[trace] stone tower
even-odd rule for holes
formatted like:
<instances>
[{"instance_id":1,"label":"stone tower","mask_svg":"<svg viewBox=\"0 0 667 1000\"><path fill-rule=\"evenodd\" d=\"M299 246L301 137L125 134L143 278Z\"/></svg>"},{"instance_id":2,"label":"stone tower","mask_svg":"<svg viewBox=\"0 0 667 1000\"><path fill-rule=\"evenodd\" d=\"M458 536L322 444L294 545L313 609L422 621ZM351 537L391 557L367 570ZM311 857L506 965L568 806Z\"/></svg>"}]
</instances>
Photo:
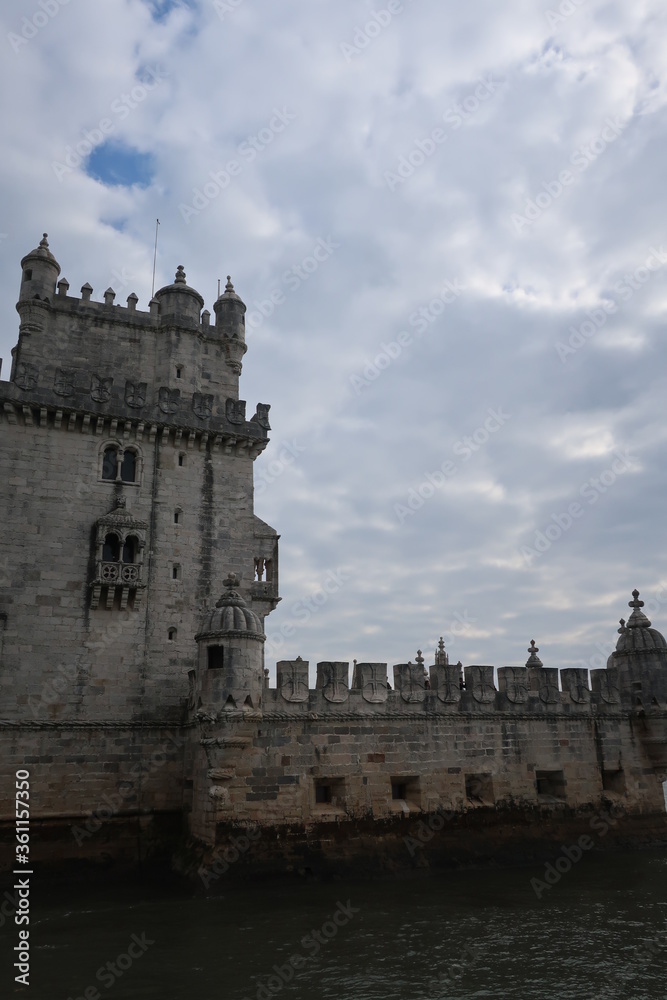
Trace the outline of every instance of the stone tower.
<instances>
[{"instance_id":1,"label":"stone tower","mask_svg":"<svg viewBox=\"0 0 667 1000\"><path fill-rule=\"evenodd\" d=\"M173 282L157 291L146 312L138 310L135 293L119 306L110 287L97 302L88 283L73 297L45 237L23 260L18 312L21 320L9 382L0 382L3 445L0 456L0 515L4 528L0 565L0 651L4 689L2 717L52 726L48 749L35 732L31 753L51 757L54 763L43 770L40 800L46 812L62 811L61 792L67 787L69 813L92 807L104 790L104 764L142 757L141 741L151 726L156 729L143 747L159 745L170 725L180 725L188 712L188 674L195 666L201 625L219 611L214 607L229 573L235 574L235 593L262 635L264 618L278 603L278 535L253 513L253 461L268 444L268 405L260 404L249 418L238 390L245 344L245 307L230 281L214 305L214 326L200 294L188 285L181 265ZM160 775L157 808L183 809L183 750L174 752L174 782ZM77 745L79 779L57 757ZM263 642L249 639L259 678L263 679ZM124 805L146 802L146 779ZM259 693L254 680L247 693L253 701ZM226 666L244 643L235 641Z\"/></svg>"}]
</instances>

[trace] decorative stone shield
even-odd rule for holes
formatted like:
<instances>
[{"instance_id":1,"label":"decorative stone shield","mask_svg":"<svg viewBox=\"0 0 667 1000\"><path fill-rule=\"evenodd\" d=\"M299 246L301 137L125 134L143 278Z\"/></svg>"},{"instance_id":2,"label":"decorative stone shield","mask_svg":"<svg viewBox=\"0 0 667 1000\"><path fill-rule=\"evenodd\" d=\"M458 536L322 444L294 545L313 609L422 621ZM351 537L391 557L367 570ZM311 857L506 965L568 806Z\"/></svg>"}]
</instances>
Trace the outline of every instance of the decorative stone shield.
<instances>
[{"instance_id":1,"label":"decorative stone shield","mask_svg":"<svg viewBox=\"0 0 667 1000\"><path fill-rule=\"evenodd\" d=\"M539 668L539 695L540 701L544 704L556 704L560 702L560 693L558 685L558 672L556 668Z\"/></svg>"},{"instance_id":2,"label":"decorative stone shield","mask_svg":"<svg viewBox=\"0 0 667 1000\"><path fill-rule=\"evenodd\" d=\"M194 393L192 403L192 408L197 417L204 419L210 418L212 414L213 400L214 398L212 394Z\"/></svg>"},{"instance_id":3,"label":"decorative stone shield","mask_svg":"<svg viewBox=\"0 0 667 1000\"><path fill-rule=\"evenodd\" d=\"M300 660L293 661L280 661L277 665L277 686L283 699L288 702L297 703L307 701L309 696L308 679L308 662Z\"/></svg>"},{"instance_id":4,"label":"decorative stone shield","mask_svg":"<svg viewBox=\"0 0 667 1000\"><path fill-rule=\"evenodd\" d=\"M113 377L104 378L94 373L91 378L91 386L90 393L93 400L100 403L105 403L110 399L111 393L111 388L113 384Z\"/></svg>"},{"instance_id":5,"label":"decorative stone shield","mask_svg":"<svg viewBox=\"0 0 667 1000\"><path fill-rule=\"evenodd\" d=\"M509 702L513 704L524 704L528 699L528 681L526 667L505 667L498 670L500 690L504 692Z\"/></svg>"},{"instance_id":6,"label":"decorative stone shield","mask_svg":"<svg viewBox=\"0 0 667 1000\"><path fill-rule=\"evenodd\" d=\"M618 705L620 702L620 693L617 668L609 668L607 669L600 669L591 671L591 677L593 692L598 695L601 701L606 704L613 705Z\"/></svg>"},{"instance_id":7,"label":"decorative stone shield","mask_svg":"<svg viewBox=\"0 0 667 1000\"><path fill-rule=\"evenodd\" d=\"M226 399L226 419L233 424L244 424L246 417L246 402L243 400Z\"/></svg>"},{"instance_id":8,"label":"decorative stone shield","mask_svg":"<svg viewBox=\"0 0 667 1000\"><path fill-rule=\"evenodd\" d=\"M325 661L317 664L317 678L316 687L322 690L325 699L332 703L341 703L347 701L349 697L349 662L333 662Z\"/></svg>"},{"instance_id":9,"label":"decorative stone shield","mask_svg":"<svg viewBox=\"0 0 667 1000\"><path fill-rule=\"evenodd\" d=\"M435 691L439 701L448 704L454 704L460 702L461 692L461 672L459 666L436 664L431 666L429 672L431 689Z\"/></svg>"},{"instance_id":10,"label":"decorative stone shield","mask_svg":"<svg viewBox=\"0 0 667 1000\"><path fill-rule=\"evenodd\" d=\"M171 415L177 412L180 404L180 389L170 389L167 387L160 387L158 395L159 408L164 414Z\"/></svg>"},{"instance_id":11,"label":"decorative stone shield","mask_svg":"<svg viewBox=\"0 0 667 1000\"><path fill-rule=\"evenodd\" d=\"M17 386L24 391L33 389L37 383L39 372L38 366L28 363L22 363L18 365L17 373L14 381Z\"/></svg>"},{"instance_id":12,"label":"decorative stone shield","mask_svg":"<svg viewBox=\"0 0 667 1000\"><path fill-rule=\"evenodd\" d=\"M252 419L252 420L257 422L263 429L270 430L269 417L270 405L266 404L258 403L256 407L256 412Z\"/></svg>"},{"instance_id":13,"label":"decorative stone shield","mask_svg":"<svg viewBox=\"0 0 667 1000\"><path fill-rule=\"evenodd\" d=\"M356 665L356 672L355 683L361 690L363 699L368 703L377 704L385 702L388 696L387 677L387 663L363 663Z\"/></svg>"},{"instance_id":14,"label":"decorative stone shield","mask_svg":"<svg viewBox=\"0 0 667 1000\"><path fill-rule=\"evenodd\" d=\"M54 392L59 395L66 397L74 395L75 391L76 370L57 368L54 381Z\"/></svg>"},{"instance_id":15,"label":"decorative stone shield","mask_svg":"<svg viewBox=\"0 0 667 1000\"><path fill-rule=\"evenodd\" d=\"M136 383L131 381L126 381L125 386L125 395L124 393L125 403L130 407L135 408L139 408L143 407L146 401L147 383L145 382Z\"/></svg>"},{"instance_id":16,"label":"decorative stone shield","mask_svg":"<svg viewBox=\"0 0 667 1000\"><path fill-rule=\"evenodd\" d=\"M570 668L561 670L561 675L563 690L569 694L572 701L576 704L586 704L590 702L590 691L588 683L588 671L584 668Z\"/></svg>"},{"instance_id":17,"label":"decorative stone shield","mask_svg":"<svg viewBox=\"0 0 667 1000\"><path fill-rule=\"evenodd\" d=\"M394 666L394 683L403 700L408 703L419 703L424 701L425 695L425 678L423 665L410 663L404 664L398 664Z\"/></svg>"},{"instance_id":18,"label":"decorative stone shield","mask_svg":"<svg viewBox=\"0 0 667 1000\"><path fill-rule=\"evenodd\" d=\"M493 666L472 665L465 668L466 690L470 691L475 702L482 704L493 702L496 692L493 681Z\"/></svg>"}]
</instances>

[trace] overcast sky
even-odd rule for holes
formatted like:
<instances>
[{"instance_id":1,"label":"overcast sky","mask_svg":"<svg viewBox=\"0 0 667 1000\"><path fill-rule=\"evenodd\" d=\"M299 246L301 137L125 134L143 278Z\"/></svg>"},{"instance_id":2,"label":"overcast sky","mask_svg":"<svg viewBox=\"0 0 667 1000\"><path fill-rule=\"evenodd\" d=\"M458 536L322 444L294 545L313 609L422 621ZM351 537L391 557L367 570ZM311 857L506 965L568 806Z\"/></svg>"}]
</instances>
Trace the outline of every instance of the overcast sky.
<instances>
[{"instance_id":1,"label":"overcast sky","mask_svg":"<svg viewBox=\"0 0 667 1000\"><path fill-rule=\"evenodd\" d=\"M474 0L466 5L445 0L198 0L189 4L143 0L7 0L0 13L5 50L0 64L3 98L0 354L6 379L16 335L20 259L46 232L73 295L88 280L98 301L110 284L121 303L135 290L142 310L150 299L155 219L160 219L156 288L171 281L179 263L212 310L218 279L230 274L248 309L242 399L271 403L272 442L255 464L257 514L281 532L281 605L267 620L268 660L288 658L406 662L422 647L428 664L441 634L454 663L521 664L534 637L546 666L602 666L636 586L656 627L667 630L665 409L667 29L665 0Z\"/></svg>"}]
</instances>

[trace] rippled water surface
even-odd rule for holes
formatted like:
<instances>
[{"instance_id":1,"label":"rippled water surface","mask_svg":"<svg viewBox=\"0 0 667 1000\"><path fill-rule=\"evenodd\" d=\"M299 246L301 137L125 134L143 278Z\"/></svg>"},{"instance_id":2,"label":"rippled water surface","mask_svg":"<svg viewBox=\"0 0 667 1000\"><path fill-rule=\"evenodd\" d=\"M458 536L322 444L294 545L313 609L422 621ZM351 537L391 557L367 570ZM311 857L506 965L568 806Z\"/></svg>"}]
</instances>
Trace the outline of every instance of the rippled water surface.
<instances>
[{"instance_id":1,"label":"rippled water surface","mask_svg":"<svg viewBox=\"0 0 667 1000\"><path fill-rule=\"evenodd\" d=\"M30 988L15 985L8 957L16 940L16 928L7 921L0 930L3 963L0 996L23 996L35 1000L99 1000L150 1000L265 1000L276 996L298 1000L421 1000L425 998L500 998L510 1000L621 1000L664 1000L667 996L667 856L653 853L585 857L538 899L530 880L544 877L544 866L496 871L465 871L417 879L356 884L345 882L225 886L221 878L217 897L195 897L181 889L139 885L40 891L37 878L33 885L31 933L32 963Z\"/></svg>"}]
</instances>

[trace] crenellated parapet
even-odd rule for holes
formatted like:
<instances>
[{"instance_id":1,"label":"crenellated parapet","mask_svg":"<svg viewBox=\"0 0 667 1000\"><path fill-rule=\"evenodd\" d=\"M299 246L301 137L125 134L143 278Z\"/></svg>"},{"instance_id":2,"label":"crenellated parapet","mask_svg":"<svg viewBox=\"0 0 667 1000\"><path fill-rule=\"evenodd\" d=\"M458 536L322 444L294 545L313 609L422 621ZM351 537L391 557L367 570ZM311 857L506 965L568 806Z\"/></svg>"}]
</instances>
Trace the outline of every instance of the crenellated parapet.
<instances>
[{"instance_id":1,"label":"crenellated parapet","mask_svg":"<svg viewBox=\"0 0 667 1000\"><path fill-rule=\"evenodd\" d=\"M590 671L585 669L506 666L495 669L491 665L431 664L426 672L421 664L409 662L393 665L393 687L389 681L387 663L355 663L351 673L349 662L325 661L317 663L316 688L309 688L309 662L298 658L277 663L277 687L266 686L263 693L263 713L288 713L300 718L314 712L319 716L335 715L343 711L381 718L398 712L402 715L505 714L553 715L612 713L631 709L631 691L621 700L618 669L612 668Z\"/></svg>"}]
</instances>

